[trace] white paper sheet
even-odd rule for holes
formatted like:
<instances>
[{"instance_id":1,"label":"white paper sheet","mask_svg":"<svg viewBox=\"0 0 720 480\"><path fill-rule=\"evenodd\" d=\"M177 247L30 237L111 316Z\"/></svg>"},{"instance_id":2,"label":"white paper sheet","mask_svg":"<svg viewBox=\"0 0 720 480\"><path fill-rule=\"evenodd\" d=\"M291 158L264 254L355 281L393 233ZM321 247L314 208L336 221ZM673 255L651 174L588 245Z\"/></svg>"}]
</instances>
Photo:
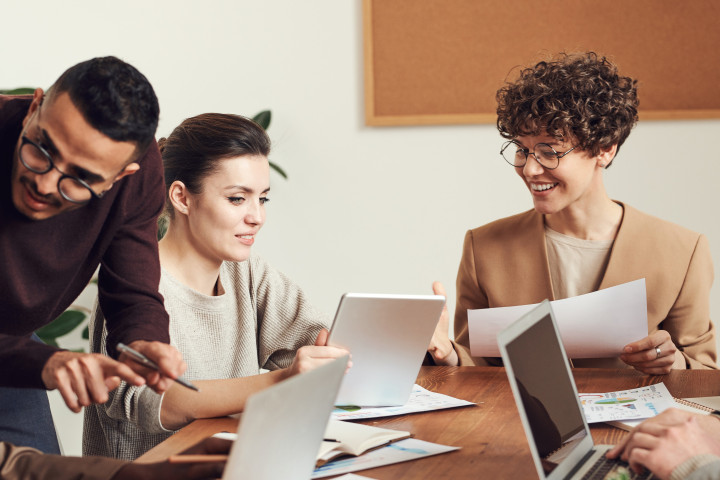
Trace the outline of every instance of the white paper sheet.
<instances>
[{"instance_id":1,"label":"white paper sheet","mask_svg":"<svg viewBox=\"0 0 720 480\"><path fill-rule=\"evenodd\" d=\"M591 423L649 418L673 406L675 402L663 382L653 385L626 390L604 393L580 393L579 396L587 422Z\"/></svg>"},{"instance_id":2,"label":"white paper sheet","mask_svg":"<svg viewBox=\"0 0 720 480\"><path fill-rule=\"evenodd\" d=\"M331 419L336 420L354 420L383 417L401 415L420 412L475 405L474 403L452 397L427 390L420 386L415 384L409 400L405 405L392 407L351 407L345 406L341 408L336 407L331 414Z\"/></svg>"},{"instance_id":3,"label":"white paper sheet","mask_svg":"<svg viewBox=\"0 0 720 480\"><path fill-rule=\"evenodd\" d=\"M441 445L412 438L408 438L379 449L373 450L357 457L344 457L324 465L316 469L311 478L314 479L327 477L355 471L373 468L385 465L403 462L448 452L459 449L459 447Z\"/></svg>"},{"instance_id":4,"label":"white paper sheet","mask_svg":"<svg viewBox=\"0 0 720 480\"><path fill-rule=\"evenodd\" d=\"M622 348L629 343L642 339L648 335L647 316L647 304L645 279L641 279L587 294L551 302L566 352L570 358L598 358L615 357L622 353ZM537 305L524 305L520 306L468 310L470 347L472 356L499 357L500 353L497 344L497 333L529 311Z\"/></svg>"}]
</instances>

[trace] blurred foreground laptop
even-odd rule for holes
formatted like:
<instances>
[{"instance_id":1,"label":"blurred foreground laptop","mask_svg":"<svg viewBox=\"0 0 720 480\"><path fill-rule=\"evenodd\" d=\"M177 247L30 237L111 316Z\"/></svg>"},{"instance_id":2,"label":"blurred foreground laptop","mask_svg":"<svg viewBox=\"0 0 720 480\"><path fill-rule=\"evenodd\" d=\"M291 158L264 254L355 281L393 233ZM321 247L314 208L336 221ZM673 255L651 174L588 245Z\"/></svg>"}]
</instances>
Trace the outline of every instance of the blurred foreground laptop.
<instances>
[{"instance_id":1,"label":"blurred foreground laptop","mask_svg":"<svg viewBox=\"0 0 720 480\"><path fill-rule=\"evenodd\" d=\"M433 295L411 295L357 294L349 293L342 296L332 327L327 345L343 346L350 351L353 365L345 377L336 400L336 405L377 406L393 406L404 405L408 400L445 302L445 297Z\"/></svg>"},{"instance_id":2,"label":"blurred foreground laptop","mask_svg":"<svg viewBox=\"0 0 720 480\"><path fill-rule=\"evenodd\" d=\"M636 476L624 462L606 459L605 454L612 446L606 445L594 445L588 425L585 420L569 365L554 318L550 303L546 300L498 334L498 343L538 474L541 479L603 479L610 472L627 469L629 476L620 478L645 479L655 478L648 472L644 475Z\"/></svg>"},{"instance_id":3,"label":"blurred foreground laptop","mask_svg":"<svg viewBox=\"0 0 720 480\"><path fill-rule=\"evenodd\" d=\"M348 360L346 356L309 372L297 375L250 397L242 414L236 441L233 445L223 473L223 479L284 480L307 480L311 477L326 428Z\"/></svg>"}]
</instances>

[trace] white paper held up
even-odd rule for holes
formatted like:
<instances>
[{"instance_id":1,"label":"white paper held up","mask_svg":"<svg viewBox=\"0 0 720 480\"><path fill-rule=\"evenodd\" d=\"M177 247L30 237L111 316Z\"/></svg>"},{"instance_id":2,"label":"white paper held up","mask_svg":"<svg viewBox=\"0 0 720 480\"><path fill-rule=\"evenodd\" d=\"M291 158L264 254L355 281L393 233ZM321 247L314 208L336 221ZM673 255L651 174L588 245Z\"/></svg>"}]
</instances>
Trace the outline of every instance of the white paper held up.
<instances>
[{"instance_id":1,"label":"white paper held up","mask_svg":"<svg viewBox=\"0 0 720 480\"><path fill-rule=\"evenodd\" d=\"M642 339L648 335L646 286L645 278L583 295L560 300L550 301L552 306L565 349L569 358L597 358L616 357L622 353L622 348L629 343ZM538 304L518 306L468 310L470 347L472 356L499 357L500 353L497 344L497 333L529 311Z\"/></svg>"}]
</instances>

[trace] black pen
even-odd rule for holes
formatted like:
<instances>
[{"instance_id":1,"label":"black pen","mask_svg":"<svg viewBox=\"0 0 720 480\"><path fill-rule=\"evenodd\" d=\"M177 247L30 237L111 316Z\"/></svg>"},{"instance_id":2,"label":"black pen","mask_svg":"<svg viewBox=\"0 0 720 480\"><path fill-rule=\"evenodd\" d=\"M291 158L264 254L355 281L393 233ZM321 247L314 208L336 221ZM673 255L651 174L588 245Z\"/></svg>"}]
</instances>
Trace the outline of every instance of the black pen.
<instances>
[{"instance_id":1,"label":"black pen","mask_svg":"<svg viewBox=\"0 0 720 480\"><path fill-rule=\"evenodd\" d=\"M118 343L116 347L118 351L127 355L136 362L156 371L160 372L159 366L143 354L122 343ZM180 378L174 379L174 381L188 388L199 392L198 388L190 383Z\"/></svg>"}]
</instances>

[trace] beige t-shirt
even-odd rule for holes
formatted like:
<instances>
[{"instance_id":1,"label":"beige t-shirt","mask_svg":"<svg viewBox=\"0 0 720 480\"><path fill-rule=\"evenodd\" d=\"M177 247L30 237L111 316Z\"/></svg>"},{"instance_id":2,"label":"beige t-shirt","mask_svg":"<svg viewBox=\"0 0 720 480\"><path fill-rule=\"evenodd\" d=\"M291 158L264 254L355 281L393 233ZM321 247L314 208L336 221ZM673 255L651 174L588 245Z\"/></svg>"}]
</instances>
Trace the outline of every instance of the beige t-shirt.
<instances>
[{"instance_id":1,"label":"beige t-shirt","mask_svg":"<svg viewBox=\"0 0 720 480\"><path fill-rule=\"evenodd\" d=\"M599 287L608 263L611 249L614 240L584 240L561 234L545 226L546 242L550 272L555 299L563 299L596 291Z\"/></svg>"},{"instance_id":2,"label":"beige t-shirt","mask_svg":"<svg viewBox=\"0 0 720 480\"><path fill-rule=\"evenodd\" d=\"M614 240L606 240L596 241L579 239L561 234L545 226L546 241L549 265L555 299L563 299L596 291L599 287L608 264L611 249ZM617 358L603 358L601 359L572 359L572 365L577 367L622 368L624 364Z\"/></svg>"}]
</instances>

